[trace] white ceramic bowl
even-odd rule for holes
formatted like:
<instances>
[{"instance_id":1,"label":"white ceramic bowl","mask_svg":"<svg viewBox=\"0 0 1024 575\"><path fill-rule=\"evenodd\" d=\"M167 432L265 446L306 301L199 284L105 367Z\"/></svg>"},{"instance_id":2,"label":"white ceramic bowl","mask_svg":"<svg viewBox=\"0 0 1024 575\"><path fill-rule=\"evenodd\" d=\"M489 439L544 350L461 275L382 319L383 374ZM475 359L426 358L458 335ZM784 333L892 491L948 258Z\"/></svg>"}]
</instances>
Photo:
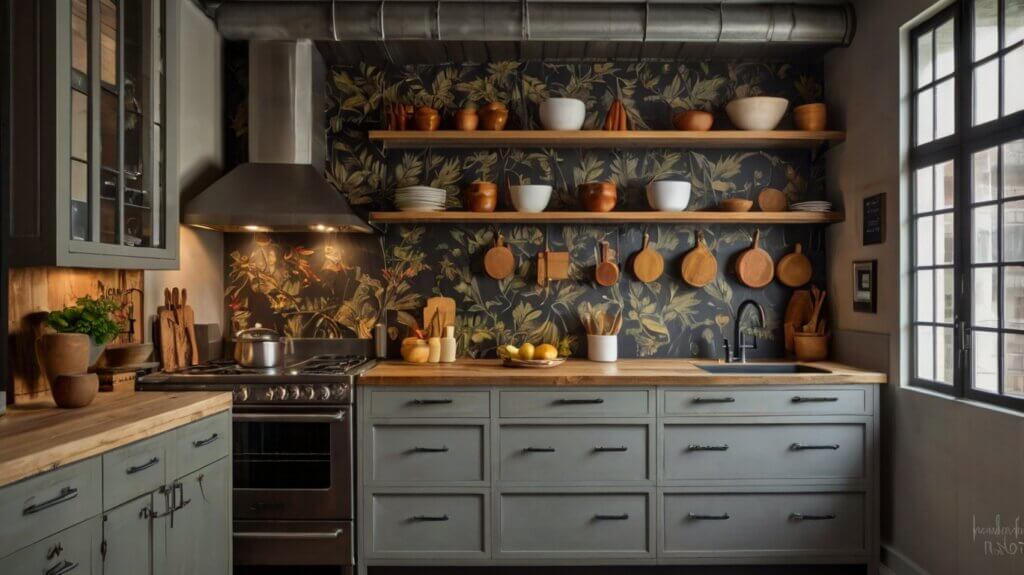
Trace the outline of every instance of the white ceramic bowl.
<instances>
[{"instance_id":1,"label":"white ceramic bowl","mask_svg":"<svg viewBox=\"0 0 1024 575\"><path fill-rule=\"evenodd\" d=\"M581 100L570 98L552 98L540 103L539 112L542 126L549 130L580 130L584 123L586 112L585 103Z\"/></svg>"},{"instance_id":2,"label":"white ceramic bowl","mask_svg":"<svg viewBox=\"0 0 1024 575\"><path fill-rule=\"evenodd\" d=\"M524 184L510 186L510 196L513 205L518 212L536 213L544 211L550 199L552 191L552 186L548 185L536 185Z\"/></svg>"},{"instance_id":3,"label":"white ceramic bowl","mask_svg":"<svg viewBox=\"0 0 1024 575\"><path fill-rule=\"evenodd\" d=\"M686 181L664 180L649 183L646 190L648 202L651 208L659 211L674 212L686 210L691 196L691 183Z\"/></svg>"},{"instance_id":4,"label":"white ceramic bowl","mask_svg":"<svg viewBox=\"0 0 1024 575\"><path fill-rule=\"evenodd\" d=\"M726 111L731 121L739 130L772 130L776 128L785 113L788 106L788 100L784 98L759 96L736 99L726 104Z\"/></svg>"}]
</instances>

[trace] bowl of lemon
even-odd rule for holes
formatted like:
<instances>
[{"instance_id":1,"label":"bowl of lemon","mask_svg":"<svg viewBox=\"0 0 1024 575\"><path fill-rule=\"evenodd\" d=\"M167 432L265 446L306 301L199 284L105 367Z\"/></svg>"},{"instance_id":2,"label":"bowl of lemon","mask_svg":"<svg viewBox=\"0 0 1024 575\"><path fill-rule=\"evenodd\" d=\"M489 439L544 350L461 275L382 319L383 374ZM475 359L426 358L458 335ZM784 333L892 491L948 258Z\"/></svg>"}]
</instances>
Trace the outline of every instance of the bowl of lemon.
<instances>
[{"instance_id":1,"label":"bowl of lemon","mask_svg":"<svg viewBox=\"0 0 1024 575\"><path fill-rule=\"evenodd\" d=\"M546 343L535 345L528 342L519 346L509 345L498 346L498 356L503 359L503 365L507 367L524 367L543 368L554 367L565 362L566 358L558 356L558 350L554 345Z\"/></svg>"}]
</instances>

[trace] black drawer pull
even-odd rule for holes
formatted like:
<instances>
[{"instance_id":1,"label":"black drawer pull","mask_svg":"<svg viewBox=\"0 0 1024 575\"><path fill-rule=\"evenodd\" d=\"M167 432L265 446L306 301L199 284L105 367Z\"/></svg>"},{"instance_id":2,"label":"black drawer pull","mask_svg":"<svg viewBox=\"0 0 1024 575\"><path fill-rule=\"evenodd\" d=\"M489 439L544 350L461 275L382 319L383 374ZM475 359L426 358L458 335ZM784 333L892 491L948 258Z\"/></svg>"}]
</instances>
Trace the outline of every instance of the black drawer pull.
<instances>
[{"instance_id":1,"label":"black drawer pull","mask_svg":"<svg viewBox=\"0 0 1024 575\"><path fill-rule=\"evenodd\" d=\"M23 515L29 515L46 509L70 500L76 498L78 494L78 489L71 487L63 487L57 496L48 500L26 507L23 511Z\"/></svg>"},{"instance_id":2,"label":"black drawer pull","mask_svg":"<svg viewBox=\"0 0 1024 575\"><path fill-rule=\"evenodd\" d=\"M143 464L136 466L129 467L125 472L129 475L137 473L154 466L160 461L158 457L154 457L150 459L150 460Z\"/></svg>"},{"instance_id":3,"label":"black drawer pull","mask_svg":"<svg viewBox=\"0 0 1024 575\"><path fill-rule=\"evenodd\" d=\"M453 403L453 399L447 398L439 398L435 399L415 399L410 402L414 405L420 406L433 405L445 405Z\"/></svg>"},{"instance_id":4,"label":"black drawer pull","mask_svg":"<svg viewBox=\"0 0 1024 575\"><path fill-rule=\"evenodd\" d=\"M624 452L628 450L628 446L598 446L594 448L594 452Z\"/></svg>"},{"instance_id":5,"label":"black drawer pull","mask_svg":"<svg viewBox=\"0 0 1024 575\"><path fill-rule=\"evenodd\" d=\"M790 519L795 521L810 520L832 520L836 518L836 514L829 514L817 515L809 514L793 513L790 515Z\"/></svg>"},{"instance_id":6,"label":"black drawer pull","mask_svg":"<svg viewBox=\"0 0 1024 575\"><path fill-rule=\"evenodd\" d=\"M556 451L554 447L527 447L522 450L525 453L552 453Z\"/></svg>"},{"instance_id":7,"label":"black drawer pull","mask_svg":"<svg viewBox=\"0 0 1024 575\"><path fill-rule=\"evenodd\" d=\"M629 520L629 513L623 513L621 514L598 514L594 516L595 520Z\"/></svg>"},{"instance_id":8,"label":"black drawer pull","mask_svg":"<svg viewBox=\"0 0 1024 575\"><path fill-rule=\"evenodd\" d=\"M581 398L577 399L567 398L562 398L557 401L557 403L565 405L577 405L600 404L604 403L604 398Z\"/></svg>"},{"instance_id":9,"label":"black drawer pull","mask_svg":"<svg viewBox=\"0 0 1024 575\"><path fill-rule=\"evenodd\" d=\"M437 447L424 447L416 446L418 447L413 447L412 451L420 453L442 453L449 452L449 448L447 446Z\"/></svg>"},{"instance_id":10,"label":"black drawer pull","mask_svg":"<svg viewBox=\"0 0 1024 575\"><path fill-rule=\"evenodd\" d=\"M727 520L731 517L728 513L724 513L719 515L712 514L708 514L688 513L687 518L691 520Z\"/></svg>"},{"instance_id":11,"label":"black drawer pull","mask_svg":"<svg viewBox=\"0 0 1024 575\"><path fill-rule=\"evenodd\" d=\"M45 575L62 575L70 572L74 570L78 567L79 563L63 560L61 562L48 569L45 573Z\"/></svg>"},{"instance_id":12,"label":"black drawer pull","mask_svg":"<svg viewBox=\"0 0 1024 575\"><path fill-rule=\"evenodd\" d=\"M802 403L825 402L837 402L839 398L837 397L815 397L799 396L795 396L791 399L793 403Z\"/></svg>"},{"instance_id":13,"label":"black drawer pull","mask_svg":"<svg viewBox=\"0 0 1024 575\"><path fill-rule=\"evenodd\" d=\"M691 444L687 446L687 451L725 451L729 448L728 444L715 445L695 444Z\"/></svg>"},{"instance_id":14,"label":"black drawer pull","mask_svg":"<svg viewBox=\"0 0 1024 575\"><path fill-rule=\"evenodd\" d=\"M438 516L424 515L420 515L414 516L410 518L411 521L434 522L441 522L450 520L448 514Z\"/></svg>"},{"instance_id":15,"label":"black drawer pull","mask_svg":"<svg viewBox=\"0 0 1024 575\"><path fill-rule=\"evenodd\" d=\"M811 444L793 443L790 447L790 449L795 451L808 450L838 450L840 446L837 444L823 444L819 445Z\"/></svg>"},{"instance_id":16,"label":"black drawer pull","mask_svg":"<svg viewBox=\"0 0 1024 575\"><path fill-rule=\"evenodd\" d=\"M698 396L693 398L691 402L698 404L704 404L727 403L734 403L735 399L732 397L702 397Z\"/></svg>"},{"instance_id":17,"label":"black drawer pull","mask_svg":"<svg viewBox=\"0 0 1024 575\"><path fill-rule=\"evenodd\" d=\"M213 433L210 437L202 440L197 440L192 442L193 448L199 448L208 445L217 441L219 437L219 433Z\"/></svg>"}]
</instances>

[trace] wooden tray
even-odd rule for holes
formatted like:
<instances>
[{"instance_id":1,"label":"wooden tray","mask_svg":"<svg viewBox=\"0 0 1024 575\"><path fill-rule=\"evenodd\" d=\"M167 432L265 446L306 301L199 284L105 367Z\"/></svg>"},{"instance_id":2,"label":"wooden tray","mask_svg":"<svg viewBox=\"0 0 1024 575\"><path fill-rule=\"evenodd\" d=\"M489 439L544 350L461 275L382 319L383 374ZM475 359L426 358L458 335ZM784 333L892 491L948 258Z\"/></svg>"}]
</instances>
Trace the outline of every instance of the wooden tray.
<instances>
[{"instance_id":1,"label":"wooden tray","mask_svg":"<svg viewBox=\"0 0 1024 575\"><path fill-rule=\"evenodd\" d=\"M557 358L553 360L525 360L506 358L503 361L503 367L534 368L546 368L555 367L562 364L566 361L566 358Z\"/></svg>"}]
</instances>

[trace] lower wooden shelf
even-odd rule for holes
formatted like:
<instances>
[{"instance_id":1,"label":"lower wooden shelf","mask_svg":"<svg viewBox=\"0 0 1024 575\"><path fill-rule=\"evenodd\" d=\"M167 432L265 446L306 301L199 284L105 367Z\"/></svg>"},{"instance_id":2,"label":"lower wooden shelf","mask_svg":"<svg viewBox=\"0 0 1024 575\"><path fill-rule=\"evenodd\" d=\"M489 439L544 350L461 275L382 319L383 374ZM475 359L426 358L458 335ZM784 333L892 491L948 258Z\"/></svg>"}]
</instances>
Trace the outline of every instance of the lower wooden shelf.
<instances>
[{"instance_id":1,"label":"lower wooden shelf","mask_svg":"<svg viewBox=\"0 0 1024 575\"><path fill-rule=\"evenodd\" d=\"M649 211L635 212L608 212L558 211L534 213L508 212L477 212L457 211L423 212L378 211L370 213L370 220L375 223L422 224L465 223L568 223L591 224L643 223L710 224L823 224L842 222L844 218L841 212L744 212L694 211L670 212Z\"/></svg>"}]
</instances>

